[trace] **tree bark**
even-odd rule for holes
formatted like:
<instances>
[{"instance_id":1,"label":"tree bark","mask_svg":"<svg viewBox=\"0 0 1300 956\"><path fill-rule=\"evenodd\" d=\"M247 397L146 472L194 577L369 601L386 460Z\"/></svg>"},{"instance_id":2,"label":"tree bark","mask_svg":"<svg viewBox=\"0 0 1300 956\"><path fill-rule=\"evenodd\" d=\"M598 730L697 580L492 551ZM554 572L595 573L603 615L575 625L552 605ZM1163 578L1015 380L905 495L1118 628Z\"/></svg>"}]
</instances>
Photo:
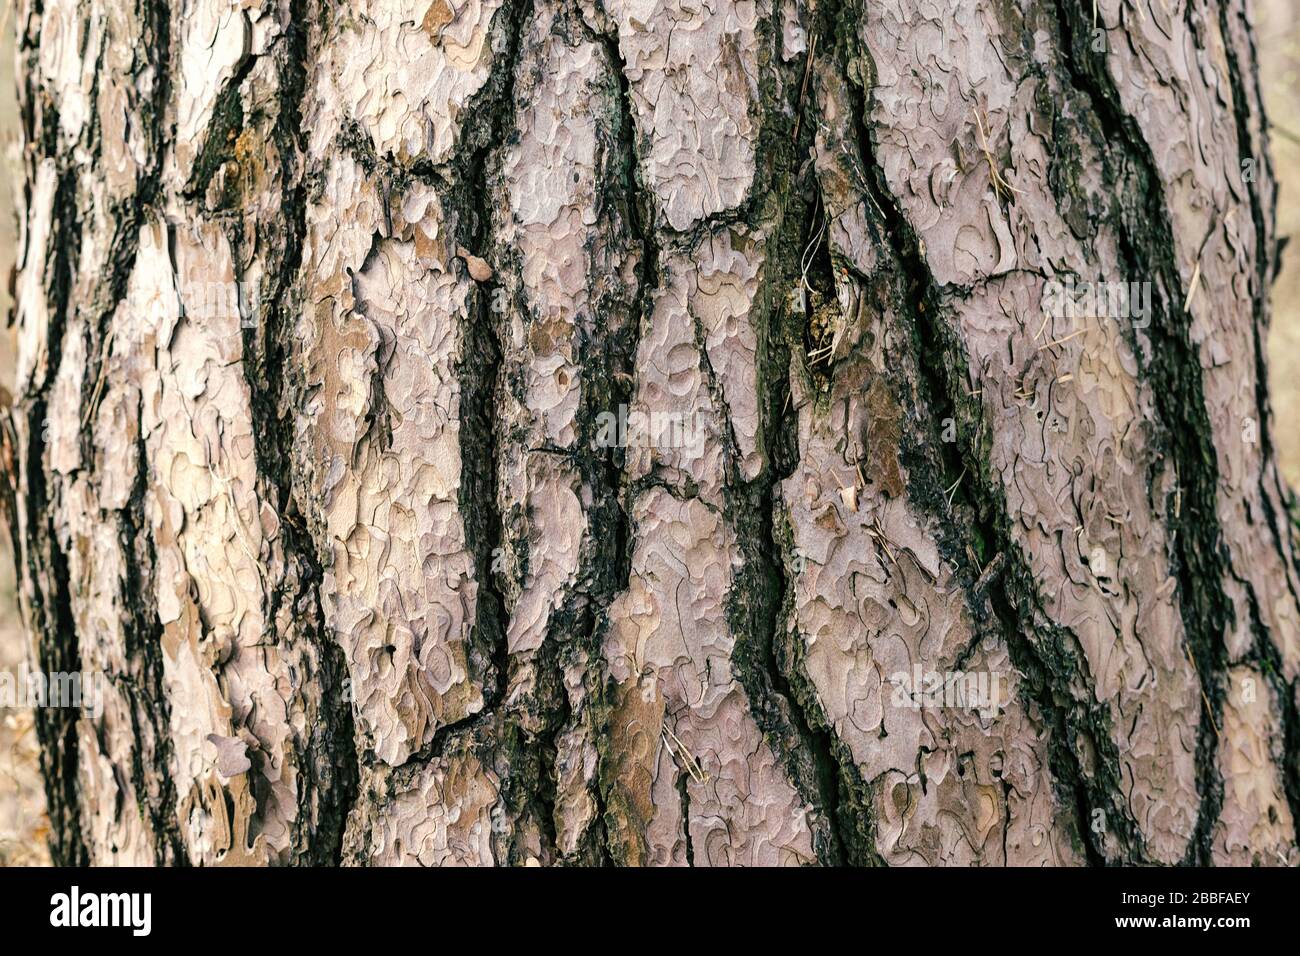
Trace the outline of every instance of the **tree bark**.
<instances>
[{"instance_id":1,"label":"tree bark","mask_svg":"<svg viewBox=\"0 0 1300 956\"><path fill-rule=\"evenodd\" d=\"M19 1L20 101L25 144L16 304L19 385L12 410L21 601L41 668L106 674L103 714L44 708L39 717L55 862L163 864L1040 864L1300 863L1300 615L1290 498L1274 464L1263 345L1276 258L1275 195L1246 0L952 0L679 0ZM1060 287L1135 289L1129 300L1062 306ZM993 700L928 695L932 678Z\"/></svg>"}]
</instances>

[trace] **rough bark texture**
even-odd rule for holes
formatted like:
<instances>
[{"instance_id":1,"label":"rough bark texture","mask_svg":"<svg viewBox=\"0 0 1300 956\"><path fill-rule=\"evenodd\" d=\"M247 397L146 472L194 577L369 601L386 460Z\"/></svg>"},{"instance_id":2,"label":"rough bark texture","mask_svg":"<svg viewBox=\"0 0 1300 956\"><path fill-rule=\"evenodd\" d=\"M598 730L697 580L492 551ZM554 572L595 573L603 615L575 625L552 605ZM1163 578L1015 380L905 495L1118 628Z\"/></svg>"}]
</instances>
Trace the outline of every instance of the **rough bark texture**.
<instances>
[{"instance_id":1,"label":"rough bark texture","mask_svg":"<svg viewBox=\"0 0 1300 956\"><path fill-rule=\"evenodd\" d=\"M1276 257L1273 187L1245 0L481 0L92 0L19 0L20 90L25 143L16 315L20 344L14 417L21 591L36 658L45 669L104 671L110 687L101 717L44 709L39 717L55 858L63 863L866 864L1300 863L1300 616L1291 518L1272 452L1262 342ZM1053 315L1044 290L1063 279L1150 283L1150 321ZM993 710L897 704L899 673L999 674L1004 698ZM608 416L686 422L690 441L607 441Z\"/></svg>"}]
</instances>

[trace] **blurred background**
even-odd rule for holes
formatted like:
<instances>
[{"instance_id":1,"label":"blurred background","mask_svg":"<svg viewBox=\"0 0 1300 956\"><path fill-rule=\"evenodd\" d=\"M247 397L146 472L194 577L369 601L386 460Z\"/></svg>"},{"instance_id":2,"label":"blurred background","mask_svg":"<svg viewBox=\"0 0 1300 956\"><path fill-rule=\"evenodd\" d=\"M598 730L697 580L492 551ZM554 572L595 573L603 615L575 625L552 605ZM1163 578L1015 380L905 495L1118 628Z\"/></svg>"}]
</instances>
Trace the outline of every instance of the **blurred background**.
<instances>
[{"instance_id":1,"label":"blurred background","mask_svg":"<svg viewBox=\"0 0 1300 956\"><path fill-rule=\"evenodd\" d=\"M1273 322L1269 338L1270 392L1274 416L1274 428L1282 470L1292 488L1300 489L1300 11L1295 0L1255 0L1257 36L1261 60L1261 78L1267 113L1272 126L1271 150L1280 189L1277 214L1279 235L1292 237L1283 255L1283 269L1272 292Z\"/></svg>"},{"instance_id":2,"label":"blurred background","mask_svg":"<svg viewBox=\"0 0 1300 956\"><path fill-rule=\"evenodd\" d=\"M1266 108L1272 124L1271 149L1279 185L1278 234L1293 237L1283 256L1283 269L1273 291L1273 321L1269 339L1270 384L1276 438L1282 470L1292 487L1300 487L1300 370L1300 23L1295 0L1255 0L1256 24ZM0 866L48 864L47 828L32 713L28 710L0 707ZM18 144L13 76L13 42L8 3L3 3L4 13L0 17L0 168L0 316L6 317L0 324L0 387L13 391L14 335L6 320L11 307L7 278L14 259L16 228L12 189L17 166ZM0 670L16 671L23 660L26 645L17 610L13 561L8 530L0 527Z\"/></svg>"}]
</instances>

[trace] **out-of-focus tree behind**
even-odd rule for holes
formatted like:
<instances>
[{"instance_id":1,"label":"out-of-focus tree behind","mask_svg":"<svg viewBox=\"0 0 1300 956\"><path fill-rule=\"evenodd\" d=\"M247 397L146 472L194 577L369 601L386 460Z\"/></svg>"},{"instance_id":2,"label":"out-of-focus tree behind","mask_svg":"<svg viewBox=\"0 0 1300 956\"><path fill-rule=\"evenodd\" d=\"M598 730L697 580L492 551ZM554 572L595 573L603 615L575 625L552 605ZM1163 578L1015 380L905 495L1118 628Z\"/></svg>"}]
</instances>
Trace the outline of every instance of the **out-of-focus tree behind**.
<instances>
[{"instance_id":1,"label":"out-of-focus tree behind","mask_svg":"<svg viewBox=\"0 0 1300 956\"><path fill-rule=\"evenodd\" d=\"M1300 33L1294 0L1262 0L1257 6L1257 34L1261 52L1262 82L1267 112L1274 127L1271 139L1272 155L1280 185L1278 212L1278 234L1293 237L1283 254L1282 270L1273 292L1274 322L1269 341L1269 355L1273 408L1278 426L1276 432L1281 467L1292 488L1300 487L1300 427L1295 426L1300 413Z\"/></svg>"}]
</instances>

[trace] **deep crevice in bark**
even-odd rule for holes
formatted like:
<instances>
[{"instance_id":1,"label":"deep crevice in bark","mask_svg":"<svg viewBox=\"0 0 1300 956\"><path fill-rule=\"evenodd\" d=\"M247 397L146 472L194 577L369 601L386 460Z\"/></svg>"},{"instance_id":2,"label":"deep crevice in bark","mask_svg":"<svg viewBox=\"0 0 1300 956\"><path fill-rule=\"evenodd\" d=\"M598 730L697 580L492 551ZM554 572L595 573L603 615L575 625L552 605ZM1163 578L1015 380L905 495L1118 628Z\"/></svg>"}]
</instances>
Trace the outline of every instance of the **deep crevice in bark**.
<instances>
[{"instance_id":1,"label":"deep crevice in bark","mask_svg":"<svg viewBox=\"0 0 1300 956\"><path fill-rule=\"evenodd\" d=\"M864 797L846 799L842 789L855 787L856 767L821 715L812 710L816 697L801 675L789 627L792 587L784 571L785 540L780 485L798 466L795 414L788 409L790 346L786 339L784 290L797 280L800 252L808 243L816 213L815 187L798 162L812 145L817 125L811 97L796 103L809 53L782 67L778 62L776 31L766 38L772 58L762 92L767 120L760 135L753 186L745 221L773 221L763 281L752 310L758 339L760 437L768 460L756 478L747 482L740 469L741 454L733 431L726 430L726 513L744 558L726 607L736 642L733 667L749 699L751 713L802 799L815 810L808 820L817 859L829 865L878 862L864 820L869 804ZM715 407L727 410L723 389L708 358L705 331L696 323L697 346Z\"/></svg>"},{"instance_id":2,"label":"deep crevice in bark","mask_svg":"<svg viewBox=\"0 0 1300 956\"><path fill-rule=\"evenodd\" d=\"M747 608L740 609L745 617L757 617L756 633L760 636L759 655L772 694L787 705L783 708L799 750L807 752L806 762L784 753L791 777L809 802L825 816L825 828L812 827L823 845L816 847L819 859L833 865L878 863L870 842L850 835L865 833L865 800L845 799L843 790L852 786L857 767L815 704L816 695L800 669L796 634L791 633L793 587L784 570L790 535L781 498L781 484L795 473L799 463L797 413L790 409L791 387L788 370L792 357L784 326L796 323L787 313L781 292L797 279L793 266L810 241L816 220L818 200L808 203L803 197L805 183L797 168L797 157L811 144L815 128L810 103L804 103L801 141L787 146L778 187L781 197L779 220L773 240L778 268L764 291L765 308L759 309L766 345L760 378L762 430L769 464L742 501L758 514L753 560L771 595L763 601L756 616Z\"/></svg>"},{"instance_id":3,"label":"deep crevice in bark","mask_svg":"<svg viewBox=\"0 0 1300 956\"><path fill-rule=\"evenodd\" d=\"M694 849L690 826L690 800L685 773L679 773L677 780L677 790L680 802L682 819L682 834L685 847L685 854L688 867L694 867L695 863Z\"/></svg>"},{"instance_id":4,"label":"deep crevice in bark","mask_svg":"<svg viewBox=\"0 0 1300 956\"><path fill-rule=\"evenodd\" d=\"M136 478L126 507L114 516L100 515L118 525L118 546L125 558L120 602L125 611L122 623L125 658L131 671L116 678L127 701L134 739L131 751L130 782L148 817L156 861L172 865L187 865L177 815L177 794L172 775L173 748L170 730L171 708L163 682L162 627L147 597L152 595L156 556L146 511L148 460L143 437L136 439ZM170 137L163 118L171 88L170 8L161 3L148 3L141 8L146 15L142 48L143 64L153 70L153 97L141 103L143 125L152 132L148 161L129 200L114 208L115 230L107 259L106 296L96 301L95 346L88 349L80 440L83 461L95 462L93 438L97 391L91 388L105 374L115 315L127 295L129 281L137 260L141 227L153 213L158 199L163 151ZM102 135L97 112L90 127L94 136ZM138 435L144 435L142 407L137 409ZM147 758L141 749L146 740L155 748ZM96 138L95 152L102 155L103 141Z\"/></svg>"},{"instance_id":5,"label":"deep crevice in bark","mask_svg":"<svg viewBox=\"0 0 1300 956\"><path fill-rule=\"evenodd\" d=\"M1267 483L1270 464L1276 461L1272 437L1272 415L1268 395L1268 377L1264 334L1267 329L1267 311L1274 250L1269 247L1268 221L1274 217L1275 210L1264 211L1259 188L1260 176L1271 181L1274 176L1266 147L1260 157L1252 154L1249 118L1258 106L1261 144L1267 147L1267 122L1264 116L1257 72L1253 99L1248 93L1229 24L1228 2L1219 4L1219 27L1233 99L1238 148L1244 187L1249 197L1255 237L1255 282L1252 306L1255 373L1261 459L1260 496L1273 539L1287 566L1287 585L1294 601L1300 604L1294 576L1298 571L1288 557L1289 515L1277 515ZM1283 787L1294 821L1300 821L1300 718L1295 699L1295 684L1285 679L1276 642L1265 631L1253 591L1249 593L1256 653L1260 659L1262 673L1277 695L1286 756L1282 769ZM1248 164L1258 164L1261 169L1248 179L1245 174ZM1275 486L1280 501L1286 501L1284 488ZM1243 22L1243 34L1249 39L1250 33ZM1249 54L1254 59L1253 42Z\"/></svg>"},{"instance_id":6,"label":"deep crevice in bark","mask_svg":"<svg viewBox=\"0 0 1300 956\"><path fill-rule=\"evenodd\" d=\"M28 400L26 466L27 505L33 526L23 554L33 588L30 621L37 637L38 666L44 674L80 672L79 640L71 606L69 570L57 536L45 466L46 435L49 390L60 366L71 301L72 278L76 270L77 245L76 171L60 171L53 204L51 246L55 253L46 273L51 303L51 319L47 342L48 368L36 394ZM49 841L52 861L59 866L87 865L89 853L81 835L78 776L80 758L75 712L63 707L38 707L35 711L36 732L41 745L41 766L45 787L47 813L51 822Z\"/></svg>"},{"instance_id":7,"label":"deep crevice in bark","mask_svg":"<svg viewBox=\"0 0 1300 956\"><path fill-rule=\"evenodd\" d=\"M505 770L499 795L516 820L524 815L537 792L517 779L521 772L539 784L540 748L525 749L518 726L505 710L511 660L507 644L508 606L493 569L496 550L505 547L503 516L497 504L498 464L501 442L494 402L502 386L503 352L491 314L491 304L498 287L495 277L475 289L456 377L461 386L459 439L462 469L458 508L463 516L466 547L472 556L478 591L471 654L483 654L484 700L482 708L462 720L439 728L432 741L408 762L424 762L441 755L452 740L467 736L478 744L484 744L488 727L497 766ZM504 140L519 60L519 49L531 4L519 0L502 6L493 17L505 29L506 47L495 59L491 76L469 107L458 150L443 168L429 171L446 178L446 206L459 212L454 228L460 244L475 254L484 253L491 241L492 218L489 184L499 145Z\"/></svg>"},{"instance_id":8,"label":"deep crevice in bark","mask_svg":"<svg viewBox=\"0 0 1300 956\"><path fill-rule=\"evenodd\" d=\"M650 325L654 307L654 295L659 286L663 251L656 230L654 197L647 186L637 145L637 131L627 68L616 33L605 33L583 20L585 26L593 41L602 47L617 85L618 123L617 134L629 227L634 242L638 245L637 294L629 318L630 334L619 364L607 384L614 407L629 407L635 392L635 359L643 331ZM613 491L613 505L618 510L608 590L600 604L596 636L603 637L609 625L609 608L631 579L636 530L629 510L636 497L636 487L626 481L626 450L620 447L606 448L604 484ZM616 861L615 850L609 840L608 808L611 802L610 758L607 752L610 686L600 688L598 731L603 731L597 745L599 766L595 787L599 803L599 821L604 833L600 851L606 860ZM693 852L689 832L689 804L684 776L679 775L678 784L681 800L688 861L693 865ZM599 672L604 673L602 641L594 640L593 649Z\"/></svg>"},{"instance_id":9,"label":"deep crevice in bark","mask_svg":"<svg viewBox=\"0 0 1300 956\"><path fill-rule=\"evenodd\" d=\"M1073 86L1087 97L1110 145L1122 150L1121 213L1116 224L1122 253L1131 276L1147 276L1156 281L1150 335L1150 359L1145 361L1134 330L1128 333L1142 374L1148 377L1163 427L1158 437L1176 465L1179 497L1166 505L1171 537L1170 560L1178 580L1179 603L1188 646L1195 659L1200 686L1212 709L1203 708L1197 748L1197 787L1202 799L1195 836L1188 850L1188 863L1208 861L1213 827L1222 805L1223 787L1216 765L1218 743L1216 727L1222 721L1223 691L1218 678L1227 664L1224 636L1234 614L1221 583L1230 563L1216 513L1218 468L1204 391L1199 352L1190 335L1190 317L1182 316L1182 283L1173 257L1174 238L1156 161L1135 120L1126 114L1105 62L1090 50L1083 10L1072 9L1066 0L1054 0L1062 39L1061 54ZM1157 476L1153 474L1149 485L1156 487Z\"/></svg>"},{"instance_id":10,"label":"deep crevice in bark","mask_svg":"<svg viewBox=\"0 0 1300 956\"><path fill-rule=\"evenodd\" d=\"M126 660L140 664L133 676L130 712L137 745L132 747L132 783L139 799L150 795L156 784L159 799L147 801L157 863L176 865L188 864L181 837L176 788L172 773L171 705L164 686L162 651L162 627L154 610L143 598L154 593L152 577L156 569L156 554L145 511L148 467L145 443L136 442L137 476L128 507L122 512L118 543L126 555L124 593L131 616L123 625ZM150 725L151 736L157 750L152 764L146 763L139 747L141 710Z\"/></svg>"},{"instance_id":11,"label":"deep crevice in bark","mask_svg":"<svg viewBox=\"0 0 1300 956\"><path fill-rule=\"evenodd\" d=\"M869 123L870 95L857 84L849 84L859 99L855 115L868 192L885 218L884 228L899 274L898 311L910 327L921 395L931 414L923 426L929 448L938 447L946 478L956 475L955 507L939 496L932 475L922 468L911 473L909 488L915 500L938 518L944 554L957 572L969 607L978 622L988 620L984 600L988 600L1012 658L1050 730L1050 763L1061 805L1078 808L1075 821L1079 838L1094 861L1096 852L1088 836L1086 810L1101 803L1112 808L1111 825L1131 846L1140 842L1135 822L1119 801L1119 755L1110 735L1110 716L1102 706L1086 706L1071 693L1071 684L1084 669L1076 636L1044 619L1034 576L1013 537L1001 487L979 454L987 427L980 404L965 392L967 360L964 345L951 325L940 319L948 313L913 230L894 197L876 154ZM1090 741L1099 759L1094 775L1087 774L1075 749L1080 734ZM948 417L957 423L958 443L940 441L938 424ZM849 36L846 41L871 63L870 52ZM989 577L983 572L997 561L1006 563ZM967 494L960 474L969 475L973 491Z\"/></svg>"},{"instance_id":12,"label":"deep crevice in bark","mask_svg":"<svg viewBox=\"0 0 1300 956\"><path fill-rule=\"evenodd\" d=\"M604 683L603 644L610 607L630 581L635 531L624 494L626 450L617 446L597 448L598 414L631 405L634 392L635 359L643 326L649 321L659 280L660 252L654 230L652 198L642 184L630 90L617 38L597 31L577 14L571 15L579 30L603 51L614 86L610 93L617 106L614 129L608 134L608 154L600 167L600 177L608 181L608 195L600 202L607 206L613 226L607 240L615 244L627 238L629 254L636 256L636 290L633 302L598 302L592 321L594 335L579 333L581 384L575 464L595 500L587 515L593 544L588 563L579 569L579 580L590 580L589 591L582 595L583 620L575 632L581 639L571 653L585 653L588 671L587 692L598 762L604 760L600 742L608 736L609 707ZM591 848L601 863L612 863L606 823L607 796L598 772L590 790L597 807L592 826L597 829ZM606 311L627 309L623 323L605 320ZM565 693L565 720L558 725L562 730L573 716ZM558 765L551 772L558 779Z\"/></svg>"},{"instance_id":13,"label":"deep crevice in bark","mask_svg":"<svg viewBox=\"0 0 1300 956\"><path fill-rule=\"evenodd\" d=\"M321 800L316 836L307 832L294 842L305 851L297 854L302 862L341 862L345 829L358 793L360 772L352 707L344 688L349 673L345 653L330 633L321 600L325 569L304 521L284 521L286 562L298 556L300 578L294 603L312 618L307 632L320 657L321 704L324 728L313 762L321 777L313 782ZM308 191L302 172L286 162L282 167L281 218L289 223L280 274L274 293L274 324L263 340L269 352L264 358L266 411L265 426L272 459L279 469L281 494L276 513L301 516L303 511L291 471L294 444L293 417L286 411L299 405L288 400L276 412L276 388L285 399L306 385L288 374L294 345L297 298L288 278L299 274L307 228ZM306 130L303 125L303 105L308 87L308 64L313 57L307 32L307 0L292 0L283 47L275 53L281 100L273 133L283 153L297 161L306 154ZM311 794L305 792L299 805L310 806Z\"/></svg>"}]
</instances>

